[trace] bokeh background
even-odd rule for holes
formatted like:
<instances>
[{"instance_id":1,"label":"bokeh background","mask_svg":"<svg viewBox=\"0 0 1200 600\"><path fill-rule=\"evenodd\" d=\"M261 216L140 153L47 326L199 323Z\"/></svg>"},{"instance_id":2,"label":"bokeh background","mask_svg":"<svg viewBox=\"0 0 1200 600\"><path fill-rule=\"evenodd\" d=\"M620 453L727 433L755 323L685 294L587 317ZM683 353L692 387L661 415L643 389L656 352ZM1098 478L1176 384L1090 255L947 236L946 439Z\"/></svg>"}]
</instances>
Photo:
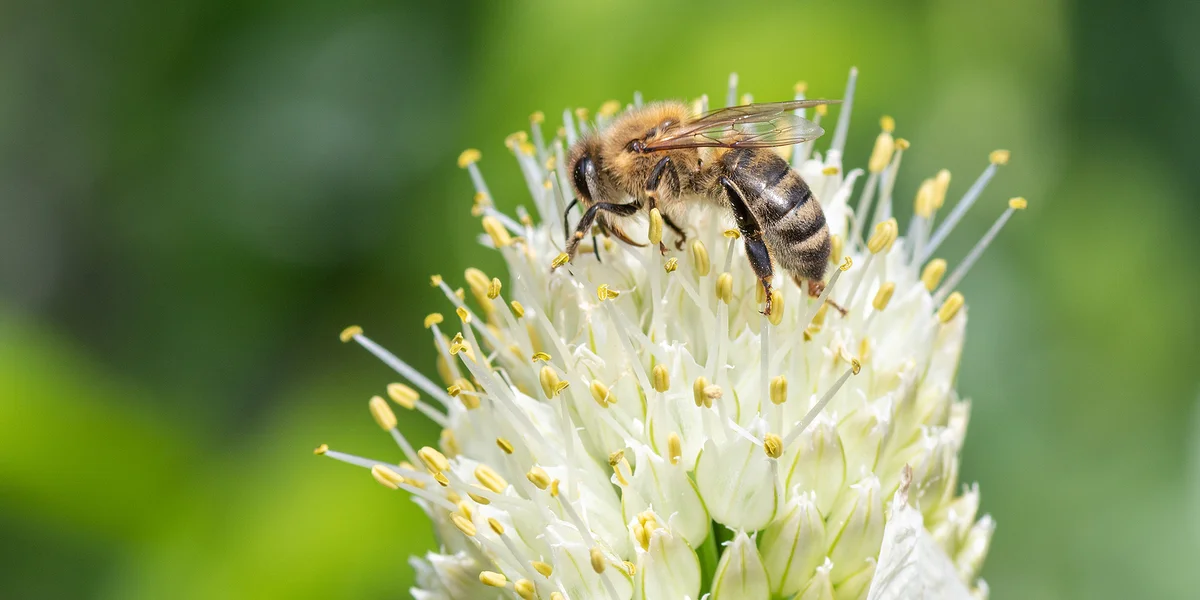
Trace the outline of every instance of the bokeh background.
<instances>
[{"instance_id":1,"label":"bokeh background","mask_svg":"<svg viewBox=\"0 0 1200 600\"><path fill-rule=\"evenodd\" d=\"M412 574L404 558L433 544L429 527L410 502L377 486L364 472L311 456L317 443L385 457L396 451L368 417L365 401L394 377L366 353L336 341L341 326L356 322L408 361L432 372L433 355L420 318L444 305L425 281L435 271L457 278L471 264L495 273L498 263L475 245L470 183L454 158L469 145L483 149L482 167L500 206L511 209L528 198L502 137L525 126L530 111L597 106L608 98L722 96L726 75L735 69L757 100L787 99L799 78L818 96L839 97L849 66L862 69L847 159L865 164L880 115L891 113L912 145L896 197L911 198L920 180L944 165L955 173L951 196L961 193L997 147L1014 156L944 250L953 265L1014 194L1030 200L962 286L973 316L958 388L975 401L963 478L982 482L983 505L1000 523L984 573L996 598L1193 598L1200 587L1200 302L1200 151L1200 4L1185 1L945 0L816 3L638 2L549 3L268 0L11 0L0 6L0 598L405 598ZM430 442L436 431L406 422L406 433Z\"/></svg>"}]
</instances>

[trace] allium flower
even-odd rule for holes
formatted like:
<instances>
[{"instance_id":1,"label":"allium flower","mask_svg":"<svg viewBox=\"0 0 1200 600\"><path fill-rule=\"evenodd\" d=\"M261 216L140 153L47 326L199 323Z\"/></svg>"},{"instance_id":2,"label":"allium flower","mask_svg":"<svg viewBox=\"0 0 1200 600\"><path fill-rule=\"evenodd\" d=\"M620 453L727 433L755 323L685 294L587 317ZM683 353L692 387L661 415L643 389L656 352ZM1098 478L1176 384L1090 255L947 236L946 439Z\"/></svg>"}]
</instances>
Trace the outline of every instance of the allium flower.
<instances>
[{"instance_id":1,"label":"allium flower","mask_svg":"<svg viewBox=\"0 0 1200 600\"><path fill-rule=\"evenodd\" d=\"M533 598L568 599L716 599L985 598L988 588L978 576L995 525L988 515L978 519L979 493L975 485L959 490L959 460L970 409L953 388L967 320L963 297L953 288L1023 199L1013 199L992 229L945 281L946 261L931 258L1009 155L994 151L990 164L944 219L935 219L949 190L950 174L942 170L921 185L907 237L898 236L891 195L907 141L892 138L893 122L886 116L866 169L843 170L842 159L856 80L852 71L829 150L817 153L812 142L783 150L820 199L835 245L825 295L849 312L843 315L778 277L771 317L759 314L764 298L725 213L698 207L689 226L690 246L666 254L601 238L567 265L563 248L564 151L584 129L606 126L620 106L607 103L592 126L582 111L566 114L558 137L545 142L541 113L533 115L531 135L515 134L508 141L528 184L539 220L520 210L516 220L495 211L472 149L459 158L474 182L484 242L502 255L509 267L506 281L469 268L465 291L434 275L455 316L429 315L425 320L439 352L439 386L351 327L341 333L392 366L405 381L386 389L394 405L419 412L443 428L439 448L413 448L397 427L397 416L381 396L370 399L371 415L395 438L402 456L398 462L362 458L319 447L317 453L367 468L382 485L405 492L428 513L440 539L440 550L414 560L417 599ZM865 174L861 194L854 183Z\"/></svg>"}]
</instances>

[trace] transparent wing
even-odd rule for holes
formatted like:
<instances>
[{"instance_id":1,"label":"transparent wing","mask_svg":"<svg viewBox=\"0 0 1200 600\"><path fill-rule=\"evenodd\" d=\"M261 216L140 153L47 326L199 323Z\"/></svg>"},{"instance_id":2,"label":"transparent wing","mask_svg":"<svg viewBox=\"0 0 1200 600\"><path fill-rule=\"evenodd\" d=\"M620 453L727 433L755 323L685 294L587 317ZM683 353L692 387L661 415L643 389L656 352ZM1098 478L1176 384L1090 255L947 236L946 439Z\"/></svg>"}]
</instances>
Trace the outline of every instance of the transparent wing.
<instances>
[{"instance_id":1,"label":"transparent wing","mask_svg":"<svg viewBox=\"0 0 1200 600\"><path fill-rule=\"evenodd\" d=\"M712 111L665 133L662 137L646 144L647 151L697 147L761 148L794 144L818 138L825 132L820 126L791 112L797 109L826 104L837 104L839 100L800 100L729 107Z\"/></svg>"}]
</instances>

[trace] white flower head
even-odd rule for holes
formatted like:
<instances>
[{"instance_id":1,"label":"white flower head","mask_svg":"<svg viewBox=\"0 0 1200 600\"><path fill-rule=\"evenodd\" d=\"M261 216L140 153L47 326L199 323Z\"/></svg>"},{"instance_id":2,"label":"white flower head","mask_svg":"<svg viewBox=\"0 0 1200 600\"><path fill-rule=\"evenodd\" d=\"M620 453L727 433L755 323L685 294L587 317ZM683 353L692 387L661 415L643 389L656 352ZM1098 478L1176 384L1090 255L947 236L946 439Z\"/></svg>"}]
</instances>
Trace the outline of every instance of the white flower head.
<instances>
[{"instance_id":1,"label":"white flower head","mask_svg":"<svg viewBox=\"0 0 1200 600\"><path fill-rule=\"evenodd\" d=\"M985 170L945 216L940 215L951 177L943 170L921 184L907 236L901 236L892 214L894 185L908 142L893 138L894 121L886 117L865 171L841 165L857 74L852 71L829 148L820 153L812 141L780 149L818 197L833 238L832 266L821 299L776 277L772 315L763 317L761 290L726 211L697 207L686 226L689 243L678 252L629 245L604 237L586 240L572 263L562 252L567 202L566 149L583 133L609 124L622 106L607 102L592 124L584 111L566 112L558 137L545 138L541 113L507 141L526 179L538 219L520 208L515 219L494 209L474 149L459 157L476 187L475 214L482 216L485 244L501 254L509 267L505 281L469 268L463 290L434 275L456 317L431 314L425 320L438 348L440 385L412 368L352 327L341 333L392 366L404 380L369 402L372 416L399 444L400 461L366 459L319 447L317 453L368 468L381 484L408 494L429 514L442 543L440 551L416 560L418 598L674 599L863 598L985 598L988 588L978 576L995 525L987 515L977 519L979 488L959 489L959 459L969 411L954 389L967 313L957 283L1024 200L1013 198L994 226L951 274L934 254L1009 155L994 151ZM439 448L413 448L399 430L392 404L421 414L444 428ZM809 116L817 122L827 115L822 105Z\"/></svg>"}]
</instances>

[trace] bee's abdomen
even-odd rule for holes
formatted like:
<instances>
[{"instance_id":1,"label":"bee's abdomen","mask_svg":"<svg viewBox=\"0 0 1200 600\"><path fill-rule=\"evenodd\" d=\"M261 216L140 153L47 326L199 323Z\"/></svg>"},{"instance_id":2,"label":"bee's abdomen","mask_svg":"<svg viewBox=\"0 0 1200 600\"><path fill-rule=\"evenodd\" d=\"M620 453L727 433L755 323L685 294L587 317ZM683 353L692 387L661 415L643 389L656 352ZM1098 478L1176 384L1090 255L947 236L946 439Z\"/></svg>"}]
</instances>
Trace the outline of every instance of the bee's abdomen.
<instances>
[{"instance_id":1,"label":"bee's abdomen","mask_svg":"<svg viewBox=\"0 0 1200 600\"><path fill-rule=\"evenodd\" d=\"M758 220L774 259L790 272L806 279L819 279L823 277L831 250L830 237L824 215L809 186L787 162L770 150L732 150L725 158L732 179L743 192L752 211Z\"/></svg>"}]
</instances>

